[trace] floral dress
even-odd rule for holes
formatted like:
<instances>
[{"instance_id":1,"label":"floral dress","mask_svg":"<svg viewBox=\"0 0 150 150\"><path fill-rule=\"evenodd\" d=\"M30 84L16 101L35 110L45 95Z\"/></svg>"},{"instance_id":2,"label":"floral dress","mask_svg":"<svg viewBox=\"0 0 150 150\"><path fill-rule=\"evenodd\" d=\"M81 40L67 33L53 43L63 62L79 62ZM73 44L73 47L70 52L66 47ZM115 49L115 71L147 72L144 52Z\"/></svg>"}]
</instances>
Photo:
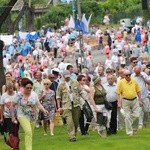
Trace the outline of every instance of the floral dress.
<instances>
[{"instance_id":1,"label":"floral dress","mask_svg":"<svg viewBox=\"0 0 150 150\"><path fill-rule=\"evenodd\" d=\"M50 113L48 115L44 115L44 118L42 119L47 120L53 120L55 115L55 92L51 90L48 92L47 92L42 102L43 107Z\"/></svg>"}]
</instances>

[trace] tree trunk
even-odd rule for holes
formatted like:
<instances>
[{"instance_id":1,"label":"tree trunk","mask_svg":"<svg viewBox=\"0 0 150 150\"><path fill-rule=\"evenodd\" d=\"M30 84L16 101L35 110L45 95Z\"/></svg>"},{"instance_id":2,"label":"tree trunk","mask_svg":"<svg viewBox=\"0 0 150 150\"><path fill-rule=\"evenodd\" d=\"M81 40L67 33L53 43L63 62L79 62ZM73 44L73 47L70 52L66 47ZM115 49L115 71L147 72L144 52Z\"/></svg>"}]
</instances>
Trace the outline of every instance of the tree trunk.
<instances>
[{"instance_id":1,"label":"tree trunk","mask_svg":"<svg viewBox=\"0 0 150 150\"><path fill-rule=\"evenodd\" d=\"M13 29L13 23L11 19L11 15L10 13L6 19L7 29L7 33L10 34L11 34L11 32Z\"/></svg>"},{"instance_id":2,"label":"tree trunk","mask_svg":"<svg viewBox=\"0 0 150 150\"><path fill-rule=\"evenodd\" d=\"M11 0L6 6L3 12L0 16L0 29L2 25L10 13L10 12L12 8L15 4L17 1L18 0Z\"/></svg>"},{"instance_id":3,"label":"tree trunk","mask_svg":"<svg viewBox=\"0 0 150 150\"><path fill-rule=\"evenodd\" d=\"M34 18L34 9L31 5L31 8L27 6L25 13L26 23L26 31L31 32L33 30Z\"/></svg>"},{"instance_id":4,"label":"tree trunk","mask_svg":"<svg viewBox=\"0 0 150 150\"><path fill-rule=\"evenodd\" d=\"M9 26L7 26L7 33L10 34L14 34L14 33L18 26L18 24L23 15L25 10L25 5L19 13L17 17L14 22L11 20L11 15L9 14L6 20L6 23L9 24ZM12 25L10 25L10 24L11 24Z\"/></svg>"},{"instance_id":5,"label":"tree trunk","mask_svg":"<svg viewBox=\"0 0 150 150\"><path fill-rule=\"evenodd\" d=\"M3 52L4 43L1 39L0 41L0 93L2 93L2 87L5 83L5 78L3 64L3 57L2 50Z\"/></svg>"},{"instance_id":6,"label":"tree trunk","mask_svg":"<svg viewBox=\"0 0 150 150\"><path fill-rule=\"evenodd\" d=\"M81 10L81 0L77 0L77 7L79 19L81 20L82 15Z\"/></svg>"},{"instance_id":7,"label":"tree trunk","mask_svg":"<svg viewBox=\"0 0 150 150\"><path fill-rule=\"evenodd\" d=\"M0 93L2 91L2 87L5 83L5 78L3 64L3 57L2 50L3 52L4 43L1 39L0 41ZM17 1L18 0L10 0L10 1L6 6L4 10L0 16L0 29L2 25L10 13L10 12L12 8L15 4Z\"/></svg>"}]
</instances>

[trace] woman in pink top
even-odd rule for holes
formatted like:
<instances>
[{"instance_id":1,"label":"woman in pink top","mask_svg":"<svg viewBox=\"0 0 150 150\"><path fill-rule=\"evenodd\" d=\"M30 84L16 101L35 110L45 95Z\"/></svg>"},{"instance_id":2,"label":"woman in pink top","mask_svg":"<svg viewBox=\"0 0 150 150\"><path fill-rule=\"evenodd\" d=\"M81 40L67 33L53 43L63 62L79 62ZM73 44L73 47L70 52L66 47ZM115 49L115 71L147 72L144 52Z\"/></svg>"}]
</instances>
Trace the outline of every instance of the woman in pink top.
<instances>
[{"instance_id":1,"label":"woman in pink top","mask_svg":"<svg viewBox=\"0 0 150 150\"><path fill-rule=\"evenodd\" d=\"M18 65L17 63L14 67L13 75L15 79L15 80L19 80L20 76L20 70Z\"/></svg>"},{"instance_id":2,"label":"woman in pink top","mask_svg":"<svg viewBox=\"0 0 150 150\"><path fill-rule=\"evenodd\" d=\"M34 61L31 65L32 76L33 78L34 74L38 69L37 63L35 62Z\"/></svg>"}]
</instances>

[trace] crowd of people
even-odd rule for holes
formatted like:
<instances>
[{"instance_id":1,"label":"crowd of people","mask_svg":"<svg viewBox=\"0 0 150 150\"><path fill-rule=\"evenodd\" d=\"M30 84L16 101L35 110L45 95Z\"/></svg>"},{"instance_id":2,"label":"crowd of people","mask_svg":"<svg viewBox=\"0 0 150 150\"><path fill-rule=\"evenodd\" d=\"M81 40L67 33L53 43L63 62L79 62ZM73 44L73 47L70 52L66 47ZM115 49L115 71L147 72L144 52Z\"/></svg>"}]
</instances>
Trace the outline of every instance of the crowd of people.
<instances>
[{"instance_id":1,"label":"crowd of people","mask_svg":"<svg viewBox=\"0 0 150 150\"><path fill-rule=\"evenodd\" d=\"M150 79L149 50L149 30L137 23L129 34L125 29L118 29L112 28L103 29L92 26L88 37L88 41L82 45L83 47L84 58L81 51L81 36L78 31L70 29L56 30L52 31L49 38L42 28L39 39L35 41L27 41L23 39L19 41L15 36L13 45L5 46L3 52L3 61L6 83L2 88L0 103L0 122L4 129L4 138L6 142L9 135L12 131L13 124L19 124L22 128L25 134L25 150L32 150L32 139L35 125L38 129L41 125L41 120L43 120L42 124L43 128L44 136L48 136L48 125L50 129L50 135L54 137L55 116L55 112L59 112L67 126L68 136L70 142L76 142L76 132L80 129L81 135L89 135L89 127L97 131L101 138L105 138L109 135L116 134L118 130L125 128L127 136L137 135L138 129L146 128L149 117L150 107L149 101ZM90 40L93 36L97 39L97 50L99 50L99 57L106 57L105 61L94 62L93 51L97 51L90 44ZM87 102L91 108L93 114L93 118L87 118L82 106ZM105 104L106 100L111 105L111 109L107 109ZM70 62L66 60L70 54L74 61ZM60 62L56 61L58 57L62 58Z\"/></svg>"}]
</instances>

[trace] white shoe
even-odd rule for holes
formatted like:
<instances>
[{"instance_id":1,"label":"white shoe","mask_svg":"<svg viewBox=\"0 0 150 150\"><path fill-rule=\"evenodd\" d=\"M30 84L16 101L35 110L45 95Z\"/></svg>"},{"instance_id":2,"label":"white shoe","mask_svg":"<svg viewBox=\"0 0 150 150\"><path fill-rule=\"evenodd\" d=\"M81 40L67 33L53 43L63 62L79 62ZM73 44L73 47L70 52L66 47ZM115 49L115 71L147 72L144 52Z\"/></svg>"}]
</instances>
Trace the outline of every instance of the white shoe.
<instances>
[{"instance_id":1,"label":"white shoe","mask_svg":"<svg viewBox=\"0 0 150 150\"><path fill-rule=\"evenodd\" d=\"M36 124L36 128L39 128L41 126L38 124Z\"/></svg>"},{"instance_id":2,"label":"white shoe","mask_svg":"<svg viewBox=\"0 0 150 150\"><path fill-rule=\"evenodd\" d=\"M44 133L44 136L47 136L47 133Z\"/></svg>"}]
</instances>

